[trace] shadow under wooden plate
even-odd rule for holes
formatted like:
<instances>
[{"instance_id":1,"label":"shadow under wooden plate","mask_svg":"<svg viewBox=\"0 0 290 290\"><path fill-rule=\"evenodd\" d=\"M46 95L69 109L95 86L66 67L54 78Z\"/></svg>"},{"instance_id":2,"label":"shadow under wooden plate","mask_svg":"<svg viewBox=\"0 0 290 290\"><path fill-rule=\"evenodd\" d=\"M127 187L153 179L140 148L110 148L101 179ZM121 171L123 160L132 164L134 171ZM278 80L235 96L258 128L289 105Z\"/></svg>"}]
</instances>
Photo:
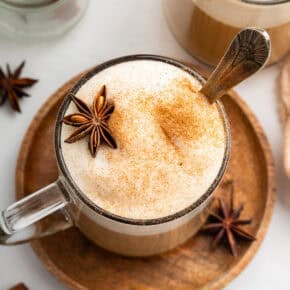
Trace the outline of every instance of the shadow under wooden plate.
<instances>
[{"instance_id":1,"label":"shadow under wooden plate","mask_svg":"<svg viewBox=\"0 0 290 290\"><path fill-rule=\"evenodd\" d=\"M230 120L232 133L232 148L231 157L225 178L233 178L236 188L236 203L245 202L245 209L241 217L253 217L253 222L247 229L258 237L254 243L241 243L239 258L234 259L230 254L227 248L222 246L214 252L209 250L210 236L201 233L191 239L183 245L165 254L147 258L127 258L110 253L97 247L89 241L75 228L64 231L31 243L33 249L48 269L52 273L65 285L72 289L116 289L120 290L131 289L175 289L219 289L223 287L242 271L256 252L264 237L272 215L275 196L275 181L273 161L270 148L263 131L257 120L248 107L235 92L231 91L228 96L224 96L222 100ZM56 162L54 155L53 142L54 121L61 101L64 95L81 76L77 76L58 90L48 100L42 107L34 119L25 136L20 150L16 172L16 190L18 199L54 181L58 177Z\"/></svg>"}]
</instances>

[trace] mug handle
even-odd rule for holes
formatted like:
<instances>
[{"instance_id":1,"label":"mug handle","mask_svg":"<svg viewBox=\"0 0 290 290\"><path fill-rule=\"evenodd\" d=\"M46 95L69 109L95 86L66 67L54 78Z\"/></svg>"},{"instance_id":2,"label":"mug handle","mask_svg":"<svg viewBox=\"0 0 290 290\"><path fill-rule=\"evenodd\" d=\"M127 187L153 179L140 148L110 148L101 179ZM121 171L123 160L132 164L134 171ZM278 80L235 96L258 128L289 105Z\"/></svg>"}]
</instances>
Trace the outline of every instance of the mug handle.
<instances>
[{"instance_id":1,"label":"mug handle","mask_svg":"<svg viewBox=\"0 0 290 290\"><path fill-rule=\"evenodd\" d=\"M23 243L46 236L71 227L73 223L68 211L67 208L70 202L65 189L61 181L57 179L57 181L39 190L11 205L0 213L0 245L14 245ZM49 215L52 215L49 221L38 222Z\"/></svg>"}]
</instances>

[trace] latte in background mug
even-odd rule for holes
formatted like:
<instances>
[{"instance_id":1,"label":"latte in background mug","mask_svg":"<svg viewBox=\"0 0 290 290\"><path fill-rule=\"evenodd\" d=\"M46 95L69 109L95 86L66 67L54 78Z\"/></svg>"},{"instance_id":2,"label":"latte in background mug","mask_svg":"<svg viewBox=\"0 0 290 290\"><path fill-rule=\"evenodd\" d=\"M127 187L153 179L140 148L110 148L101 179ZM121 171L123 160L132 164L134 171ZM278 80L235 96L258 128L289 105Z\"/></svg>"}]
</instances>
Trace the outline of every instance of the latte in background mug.
<instances>
[{"instance_id":1,"label":"latte in background mug","mask_svg":"<svg viewBox=\"0 0 290 290\"><path fill-rule=\"evenodd\" d=\"M284 0L163 0L164 8L165 13L169 27L180 44L190 53L195 57L208 64L213 65L217 65L233 38L242 28L249 27L256 27L263 28L269 33L271 41L271 53L268 65L278 61L289 52L290 44L290 1Z\"/></svg>"}]
</instances>

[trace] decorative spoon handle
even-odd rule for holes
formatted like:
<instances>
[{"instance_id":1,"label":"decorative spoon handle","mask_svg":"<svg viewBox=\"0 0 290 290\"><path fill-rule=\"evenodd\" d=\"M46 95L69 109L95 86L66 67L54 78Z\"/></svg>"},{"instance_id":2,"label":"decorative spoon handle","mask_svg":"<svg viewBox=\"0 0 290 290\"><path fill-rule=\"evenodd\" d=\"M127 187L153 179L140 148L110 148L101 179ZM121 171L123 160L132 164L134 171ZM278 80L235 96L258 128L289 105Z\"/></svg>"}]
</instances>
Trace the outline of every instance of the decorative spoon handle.
<instances>
[{"instance_id":1,"label":"decorative spoon handle","mask_svg":"<svg viewBox=\"0 0 290 290\"><path fill-rule=\"evenodd\" d=\"M216 68L200 91L203 94L208 97L208 98L211 103L223 95L228 90L253 74L263 67L267 61L270 54L270 38L267 32L262 29L252 28L248 28L239 32L235 37L223 57L220 61Z\"/></svg>"}]
</instances>

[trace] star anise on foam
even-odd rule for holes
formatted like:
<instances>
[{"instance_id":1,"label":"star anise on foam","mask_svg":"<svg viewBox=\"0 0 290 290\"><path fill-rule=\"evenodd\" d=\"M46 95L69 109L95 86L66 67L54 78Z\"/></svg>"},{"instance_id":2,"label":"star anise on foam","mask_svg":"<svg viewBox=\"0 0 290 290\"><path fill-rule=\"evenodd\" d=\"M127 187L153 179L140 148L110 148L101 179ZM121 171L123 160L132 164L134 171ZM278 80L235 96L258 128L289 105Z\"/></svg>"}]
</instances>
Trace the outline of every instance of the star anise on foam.
<instances>
[{"instance_id":1,"label":"star anise on foam","mask_svg":"<svg viewBox=\"0 0 290 290\"><path fill-rule=\"evenodd\" d=\"M102 142L106 144L113 149L117 148L117 144L108 125L108 121L110 117L114 110L114 105L108 102L106 96L106 88L104 84L94 98L93 105L94 106L90 107L85 103L81 100L72 94L70 94L71 99L78 109L79 113L75 113L64 117L61 122L78 128L64 141L68 143L73 143L89 135L89 140L88 145L92 156L95 157L100 146Z\"/></svg>"},{"instance_id":2,"label":"star anise on foam","mask_svg":"<svg viewBox=\"0 0 290 290\"><path fill-rule=\"evenodd\" d=\"M239 219L244 207L243 203L236 208L234 206L234 186L233 181L229 181L224 185L230 188L230 201L228 205L224 198L218 198L218 202L219 206L216 212L211 212L208 218L207 223L203 226L202 230L215 234L215 236L212 241L211 244L212 249L215 249L221 242L226 240L230 248L232 255L236 257L238 254L238 250L237 239L241 238L248 241L252 241L256 238L241 227L249 224L253 221L250 219Z\"/></svg>"},{"instance_id":3,"label":"star anise on foam","mask_svg":"<svg viewBox=\"0 0 290 290\"><path fill-rule=\"evenodd\" d=\"M30 96L22 89L33 86L38 80L29 78L20 78L21 73L25 64L24 60L16 69L13 73L8 63L6 67L6 74L0 66L0 106L4 104L7 98L12 108L12 109L18 112L22 112L19 105L18 99Z\"/></svg>"}]
</instances>

